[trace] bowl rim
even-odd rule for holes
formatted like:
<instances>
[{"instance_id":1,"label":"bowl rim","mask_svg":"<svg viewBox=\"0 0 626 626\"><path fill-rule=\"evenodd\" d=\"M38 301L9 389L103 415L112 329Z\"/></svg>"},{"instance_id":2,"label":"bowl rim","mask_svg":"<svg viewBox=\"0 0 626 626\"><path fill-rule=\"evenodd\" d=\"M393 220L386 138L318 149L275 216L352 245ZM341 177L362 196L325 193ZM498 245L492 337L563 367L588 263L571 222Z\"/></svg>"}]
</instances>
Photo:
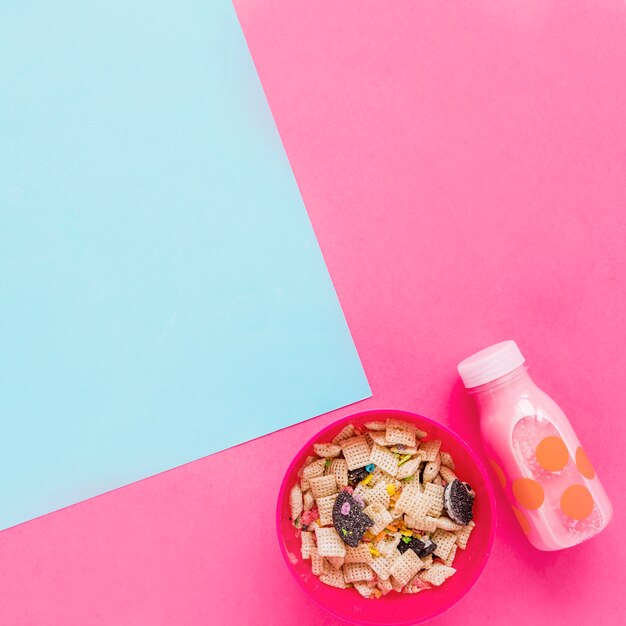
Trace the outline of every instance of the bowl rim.
<instances>
[{"instance_id":1,"label":"bowl rim","mask_svg":"<svg viewBox=\"0 0 626 626\"><path fill-rule=\"evenodd\" d=\"M497 523L496 498L492 483L484 464L473 449L461 436L444 424L415 412L398 409L377 408L353 413L333 421L317 432L300 447L293 457L283 477L277 500L276 513L276 529L278 543L286 565L292 576L309 599L319 607L339 620L359 626L383 626L377 622L355 621L350 617L339 613L320 602L302 581L289 559L282 534L282 505L289 480L294 472L296 463L303 451L311 447L328 431L343 423L384 413L390 417L400 418L404 417L430 424L443 431L460 444L476 466L486 486L488 506L491 518L493 522L490 527L487 542L487 548L483 554L476 569L464 591L453 603L441 610L435 610L417 619L399 622L390 622L384 626L408 626L429 621L445 613L462 600L474 586L484 571L492 551L495 538Z\"/></svg>"}]
</instances>

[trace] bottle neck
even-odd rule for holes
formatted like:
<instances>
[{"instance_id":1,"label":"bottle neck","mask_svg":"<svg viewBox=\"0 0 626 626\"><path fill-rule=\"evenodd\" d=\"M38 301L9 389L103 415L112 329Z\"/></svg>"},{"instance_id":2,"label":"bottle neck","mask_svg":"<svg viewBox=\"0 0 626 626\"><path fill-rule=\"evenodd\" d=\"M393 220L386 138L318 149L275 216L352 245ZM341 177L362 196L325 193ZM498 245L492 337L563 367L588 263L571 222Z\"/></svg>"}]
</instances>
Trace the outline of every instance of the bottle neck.
<instances>
[{"instance_id":1,"label":"bottle neck","mask_svg":"<svg viewBox=\"0 0 626 626\"><path fill-rule=\"evenodd\" d=\"M474 388L469 389L468 393L473 396L477 404L481 410L490 406L512 395L520 396L525 394L534 384L528 373L526 363L508 373L494 380Z\"/></svg>"}]
</instances>

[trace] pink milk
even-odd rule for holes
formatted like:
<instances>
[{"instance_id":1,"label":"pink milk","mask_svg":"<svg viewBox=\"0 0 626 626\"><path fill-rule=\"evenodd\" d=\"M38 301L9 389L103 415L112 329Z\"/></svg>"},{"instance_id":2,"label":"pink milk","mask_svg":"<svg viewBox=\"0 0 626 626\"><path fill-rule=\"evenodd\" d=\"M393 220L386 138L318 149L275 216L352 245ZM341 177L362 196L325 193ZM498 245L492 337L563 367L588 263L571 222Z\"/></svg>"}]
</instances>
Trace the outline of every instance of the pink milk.
<instances>
[{"instance_id":1,"label":"pink milk","mask_svg":"<svg viewBox=\"0 0 626 626\"><path fill-rule=\"evenodd\" d=\"M514 341L506 341L486 348L458 364L458 371L468 392L473 395L479 408L483 443L490 464L506 493L514 513L532 545L541 550L556 550L573 546L594 536L608 524L612 515L611 504L567 417L556 403L534 384L527 371L524 358Z\"/></svg>"}]
</instances>

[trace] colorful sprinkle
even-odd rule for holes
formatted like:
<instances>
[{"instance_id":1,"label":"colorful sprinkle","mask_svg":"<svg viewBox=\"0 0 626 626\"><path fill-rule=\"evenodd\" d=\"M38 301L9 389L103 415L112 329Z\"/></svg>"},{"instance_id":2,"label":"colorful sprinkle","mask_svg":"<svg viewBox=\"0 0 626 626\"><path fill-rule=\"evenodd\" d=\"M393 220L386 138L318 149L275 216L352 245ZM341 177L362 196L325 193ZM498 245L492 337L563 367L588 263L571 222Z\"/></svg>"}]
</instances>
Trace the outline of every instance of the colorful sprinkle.
<instances>
[{"instance_id":1,"label":"colorful sprinkle","mask_svg":"<svg viewBox=\"0 0 626 626\"><path fill-rule=\"evenodd\" d=\"M365 468L368 473L372 473L375 469L375 464L372 463L367 465L366 464Z\"/></svg>"},{"instance_id":2,"label":"colorful sprinkle","mask_svg":"<svg viewBox=\"0 0 626 626\"><path fill-rule=\"evenodd\" d=\"M341 514L344 515L348 515L350 511L350 503L347 501L343 503L341 507Z\"/></svg>"},{"instance_id":3,"label":"colorful sprinkle","mask_svg":"<svg viewBox=\"0 0 626 626\"><path fill-rule=\"evenodd\" d=\"M389 484L386 486L386 490L389 495L392 496L395 494L396 490L395 485L391 484Z\"/></svg>"}]
</instances>

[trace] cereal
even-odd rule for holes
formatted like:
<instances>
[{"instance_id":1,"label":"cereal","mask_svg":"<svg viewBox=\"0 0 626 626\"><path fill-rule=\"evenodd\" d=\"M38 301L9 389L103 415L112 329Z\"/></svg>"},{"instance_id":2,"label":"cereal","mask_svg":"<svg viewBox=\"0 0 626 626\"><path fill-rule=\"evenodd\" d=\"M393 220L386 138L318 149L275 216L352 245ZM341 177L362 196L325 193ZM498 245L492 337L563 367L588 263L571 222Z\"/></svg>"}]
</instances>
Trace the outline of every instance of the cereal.
<instances>
[{"instance_id":1,"label":"cereal","mask_svg":"<svg viewBox=\"0 0 626 626\"><path fill-rule=\"evenodd\" d=\"M429 516L425 516L422 518L417 519L409 515L405 515L404 519L407 527L425 532L434 532L437 528L436 522L433 518Z\"/></svg>"},{"instance_id":2,"label":"cereal","mask_svg":"<svg viewBox=\"0 0 626 626\"><path fill-rule=\"evenodd\" d=\"M395 553L397 547L401 541L401 537L400 533L387 534L387 535L376 542L376 548L379 553L383 556L388 557Z\"/></svg>"},{"instance_id":3,"label":"cereal","mask_svg":"<svg viewBox=\"0 0 626 626\"><path fill-rule=\"evenodd\" d=\"M303 495L303 509L304 511L308 511L312 509L314 505L315 501L314 497L310 490L307 490Z\"/></svg>"},{"instance_id":4,"label":"cereal","mask_svg":"<svg viewBox=\"0 0 626 626\"><path fill-rule=\"evenodd\" d=\"M327 567L325 558L319 554L317 548L312 548L310 552L311 554L311 570L314 575L318 576L326 572Z\"/></svg>"},{"instance_id":5,"label":"cereal","mask_svg":"<svg viewBox=\"0 0 626 626\"><path fill-rule=\"evenodd\" d=\"M303 469L302 474L301 484L300 484L302 491L308 490L310 486L310 479L316 477L322 476L324 474L325 464L325 459L318 459L318 460L308 465Z\"/></svg>"},{"instance_id":6,"label":"cereal","mask_svg":"<svg viewBox=\"0 0 626 626\"><path fill-rule=\"evenodd\" d=\"M333 475L334 475L338 486L340 487L348 485L348 473L347 462L343 459L334 459L331 461L330 470Z\"/></svg>"},{"instance_id":7,"label":"cereal","mask_svg":"<svg viewBox=\"0 0 626 626\"><path fill-rule=\"evenodd\" d=\"M332 443L337 445L344 441L353 437L355 433L355 429L352 424L348 424L343 428L337 436L333 438Z\"/></svg>"},{"instance_id":8,"label":"cereal","mask_svg":"<svg viewBox=\"0 0 626 626\"><path fill-rule=\"evenodd\" d=\"M386 426L386 440L388 444L401 444L406 446L415 447L416 443L415 426L412 424L393 419L388 419Z\"/></svg>"},{"instance_id":9,"label":"cereal","mask_svg":"<svg viewBox=\"0 0 626 626\"><path fill-rule=\"evenodd\" d=\"M441 440L433 440L435 441L424 442L420 443L419 450L423 453L425 462L431 462L435 461L436 457L441 445Z\"/></svg>"},{"instance_id":10,"label":"cereal","mask_svg":"<svg viewBox=\"0 0 626 626\"><path fill-rule=\"evenodd\" d=\"M401 444L397 444L390 448L392 452L397 453L403 455L416 455L418 451L417 446L408 446Z\"/></svg>"},{"instance_id":11,"label":"cereal","mask_svg":"<svg viewBox=\"0 0 626 626\"><path fill-rule=\"evenodd\" d=\"M374 464L382 470L392 476L396 475L398 471L398 465L399 461L397 456L387 448L374 443L369 459L369 462Z\"/></svg>"},{"instance_id":12,"label":"cereal","mask_svg":"<svg viewBox=\"0 0 626 626\"><path fill-rule=\"evenodd\" d=\"M440 467L440 460L439 455L436 455L435 460L427 462L424 468L422 475L422 482L427 483L432 481L436 478L439 473Z\"/></svg>"},{"instance_id":13,"label":"cereal","mask_svg":"<svg viewBox=\"0 0 626 626\"><path fill-rule=\"evenodd\" d=\"M456 469L452 458L450 454L446 452L440 452L441 461L441 465L450 469L452 470Z\"/></svg>"},{"instance_id":14,"label":"cereal","mask_svg":"<svg viewBox=\"0 0 626 626\"><path fill-rule=\"evenodd\" d=\"M454 481L457 477L453 470L446 466L442 464L439 471L439 474L443 480L447 483Z\"/></svg>"},{"instance_id":15,"label":"cereal","mask_svg":"<svg viewBox=\"0 0 626 626\"><path fill-rule=\"evenodd\" d=\"M390 495L387 488L388 486L384 482L380 482L374 487L364 492L363 496L364 502L368 505L375 503L382 505L385 509L389 506L390 500ZM395 489L395 485L391 486Z\"/></svg>"},{"instance_id":16,"label":"cereal","mask_svg":"<svg viewBox=\"0 0 626 626\"><path fill-rule=\"evenodd\" d=\"M455 543L452 547L447 558L444 561L445 565L450 566L451 566L455 558L458 547Z\"/></svg>"},{"instance_id":17,"label":"cereal","mask_svg":"<svg viewBox=\"0 0 626 626\"><path fill-rule=\"evenodd\" d=\"M444 489L442 486L430 483L424 487L424 494L428 496L432 502L427 514L431 516L438 517L442 514L444 507Z\"/></svg>"},{"instance_id":18,"label":"cereal","mask_svg":"<svg viewBox=\"0 0 626 626\"><path fill-rule=\"evenodd\" d=\"M321 556L332 557L345 557L346 553L345 545L337 532L334 528L317 528L315 531L315 535L318 551Z\"/></svg>"},{"instance_id":19,"label":"cereal","mask_svg":"<svg viewBox=\"0 0 626 626\"><path fill-rule=\"evenodd\" d=\"M387 444L386 436L384 431L368 431L366 435L368 437L372 440L372 442L382 446L388 445Z\"/></svg>"},{"instance_id":20,"label":"cereal","mask_svg":"<svg viewBox=\"0 0 626 626\"><path fill-rule=\"evenodd\" d=\"M312 493L316 500L319 498L337 493L337 483L334 475L328 475L324 476L321 476L310 479L310 484Z\"/></svg>"},{"instance_id":21,"label":"cereal","mask_svg":"<svg viewBox=\"0 0 626 626\"><path fill-rule=\"evenodd\" d=\"M437 528L449 531L455 532L461 530L463 526L454 522L445 516L441 516L437 518L431 517L429 519L427 515L428 520L433 522Z\"/></svg>"},{"instance_id":22,"label":"cereal","mask_svg":"<svg viewBox=\"0 0 626 626\"><path fill-rule=\"evenodd\" d=\"M412 550L408 550L399 558L394 562L390 569L390 574L397 583L402 586L406 585L409 581L422 567L422 563L420 559Z\"/></svg>"},{"instance_id":23,"label":"cereal","mask_svg":"<svg viewBox=\"0 0 626 626\"><path fill-rule=\"evenodd\" d=\"M361 563L351 563L347 564L344 564L343 568L344 574L344 579L346 583L352 583L358 581L368 581L373 579L374 575L372 570L367 564Z\"/></svg>"},{"instance_id":24,"label":"cereal","mask_svg":"<svg viewBox=\"0 0 626 626\"><path fill-rule=\"evenodd\" d=\"M340 443L345 459L347 462L348 470L353 470L366 466L370 461L370 448L364 436L356 436Z\"/></svg>"},{"instance_id":25,"label":"cereal","mask_svg":"<svg viewBox=\"0 0 626 626\"><path fill-rule=\"evenodd\" d=\"M392 517L386 508L380 504L375 502L365 508L364 513L373 520L374 524L369 531L376 536L379 533L392 521Z\"/></svg>"},{"instance_id":26,"label":"cereal","mask_svg":"<svg viewBox=\"0 0 626 626\"><path fill-rule=\"evenodd\" d=\"M345 561L344 557L335 556L333 557L327 557L326 559L330 566L335 569L340 569L343 565Z\"/></svg>"},{"instance_id":27,"label":"cereal","mask_svg":"<svg viewBox=\"0 0 626 626\"><path fill-rule=\"evenodd\" d=\"M448 557L450 552L456 541L456 534L438 528L432 535L432 540L437 546L434 551L434 555L444 560Z\"/></svg>"},{"instance_id":28,"label":"cereal","mask_svg":"<svg viewBox=\"0 0 626 626\"><path fill-rule=\"evenodd\" d=\"M360 581L355 581L353 584L354 588L358 591L360 595L366 598L370 598L373 593L374 593L374 589L366 582Z\"/></svg>"},{"instance_id":29,"label":"cereal","mask_svg":"<svg viewBox=\"0 0 626 626\"><path fill-rule=\"evenodd\" d=\"M391 418L367 422L362 428L348 423L331 442L313 444L314 456L308 456L298 472L298 479L289 492L289 504L292 523L301 543L301 557L310 561L312 573L324 584L341 589L352 588L364 598L376 599L393 592L415 594L441 585L457 571L453 566L458 550L465 550L473 527L472 508L476 495L470 486L457 478L452 455L440 450L441 440L423 441L428 435L409 422Z\"/></svg>"},{"instance_id":30,"label":"cereal","mask_svg":"<svg viewBox=\"0 0 626 626\"><path fill-rule=\"evenodd\" d=\"M302 531L301 536L301 555L303 559L307 559L311 558L311 552L316 546L314 538L314 533L307 531Z\"/></svg>"},{"instance_id":31,"label":"cereal","mask_svg":"<svg viewBox=\"0 0 626 626\"><path fill-rule=\"evenodd\" d=\"M375 572L379 580L387 580L390 575L390 565L386 557L382 556L374 557L370 565L371 569Z\"/></svg>"},{"instance_id":32,"label":"cereal","mask_svg":"<svg viewBox=\"0 0 626 626\"><path fill-rule=\"evenodd\" d=\"M321 444L314 444L313 448L315 453L320 457L328 458L337 457L341 452L341 447L338 445L330 443L323 443Z\"/></svg>"},{"instance_id":33,"label":"cereal","mask_svg":"<svg viewBox=\"0 0 626 626\"><path fill-rule=\"evenodd\" d=\"M333 523L333 506L337 498L337 494L333 494L331 495L322 497L316 499L317 508L318 508L320 522L323 527Z\"/></svg>"},{"instance_id":34,"label":"cereal","mask_svg":"<svg viewBox=\"0 0 626 626\"><path fill-rule=\"evenodd\" d=\"M400 466L396 474L396 479L403 479L414 475L418 471L420 463L420 458L415 458L417 459L412 459Z\"/></svg>"},{"instance_id":35,"label":"cereal","mask_svg":"<svg viewBox=\"0 0 626 626\"><path fill-rule=\"evenodd\" d=\"M357 547L346 547L345 563L364 563L368 564L372 562L373 556L367 544L363 543L359 543Z\"/></svg>"},{"instance_id":36,"label":"cereal","mask_svg":"<svg viewBox=\"0 0 626 626\"><path fill-rule=\"evenodd\" d=\"M389 575L383 580L380 576L376 584L378 589L382 592L382 595L386 595L388 593L393 590L392 584L388 581Z\"/></svg>"},{"instance_id":37,"label":"cereal","mask_svg":"<svg viewBox=\"0 0 626 626\"><path fill-rule=\"evenodd\" d=\"M421 579L433 585L438 586L442 584L446 580L456 573L456 569L436 562L430 569L419 575Z\"/></svg>"},{"instance_id":38,"label":"cereal","mask_svg":"<svg viewBox=\"0 0 626 626\"><path fill-rule=\"evenodd\" d=\"M290 505L291 519L295 521L303 512L303 495L299 484L295 484L291 489L289 499Z\"/></svg>"},{"instance_id":39,"label":"cereal","mask_svg":"<svg viewBox=\"0 0 626 626\"><path fill-rule=\"evenodd\" d=\"M430 497L420 491L419 488L413 485L407 485L402 491L399 499L396 504L396 509L405 513L417 520L423 518L431 507L431 501Z\"/></svg>"},{"instance_id":40,"label":"cereal","mask_svg":"<svg viewBox=\"0 0 626 626\"><path fill-rule=\"evenodd\" d=\"M457 537L456 542L459 548L465 550L470 535L475 524L472 520L468 525L464 527L459 531L457 533Z\"/></svg>"},{"instance_id":41,"label":"cereal","mask_svg":"<svg viewBox=\"0 0 626 626\"><path fill-rule=\"evenodd\" d=\"M336 587L342 589L346 588L343 572L340 569L336 570L332 569L328 572L323 574L319 577L322 582L330 586Z\"/></svg>"},{"instance_id":42,"label":"cereal","mask_svg":"<svg viewBox=\"0 0 626 626\"><path fill-rule=\"evenodd\" d=\"M387 422L385 421L371 421L364 424L364 425L367 429L377 431L385 431L387 427Z\"/></svg>"}]
</instances>

